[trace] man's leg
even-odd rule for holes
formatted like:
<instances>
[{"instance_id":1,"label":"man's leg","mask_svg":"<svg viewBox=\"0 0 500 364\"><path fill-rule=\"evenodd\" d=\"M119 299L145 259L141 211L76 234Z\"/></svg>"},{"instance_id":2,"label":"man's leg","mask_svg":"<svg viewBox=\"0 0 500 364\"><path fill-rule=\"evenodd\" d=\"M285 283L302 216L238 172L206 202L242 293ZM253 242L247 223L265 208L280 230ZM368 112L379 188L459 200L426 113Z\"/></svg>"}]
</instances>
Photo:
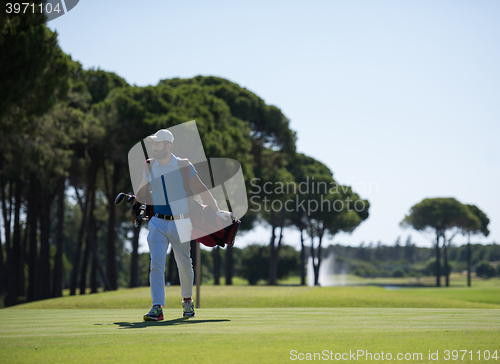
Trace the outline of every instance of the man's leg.
<instances>
[{"instance_id":1,"label":"man's leg","mask_svg":"<svg viewBox=\"0 0 500 364\"><path fill-rule=\"evenodd\" d=\"M184 229L179 232L183 235L190 234L192 227L191 222L187 219L174 222L173 221L169 223L169 227L167 235L172 246L179 272L181 288L181 293L184 300L184 316L190 317L194 317L194 308L192 307L192 301L194 273L190 256L190 241L186 241L182 242L176 229ZM189 302L190 305L188 314L185 313Z\"/></svg>"},{"instance_id":2,"label":"man's leg","mask_svg":"<svg viewBox=\"0 0 500 364\"><path fill-rule=\"evenodd\" d=\"M150 222L149 227L148 242L151 260L150 269L150 286L153 306L156 305L165 306L165 278L164 273L165 269L166 257L168 246L168 241L166 236Z\"/></svg>"},{"instance_id":3,"label":"man's leg","mask_svg":"<svg viewBox=\"0 0 500 364\"><path fill-rule=\"evenodd\" d=\"M181 294L183 298L190 298L193 293L193 287L194 273L190 256L190 243L188 242L180 243L172 242L172 247L179 272L180 281L181 287Z\"/></svg>"}]
</instances>

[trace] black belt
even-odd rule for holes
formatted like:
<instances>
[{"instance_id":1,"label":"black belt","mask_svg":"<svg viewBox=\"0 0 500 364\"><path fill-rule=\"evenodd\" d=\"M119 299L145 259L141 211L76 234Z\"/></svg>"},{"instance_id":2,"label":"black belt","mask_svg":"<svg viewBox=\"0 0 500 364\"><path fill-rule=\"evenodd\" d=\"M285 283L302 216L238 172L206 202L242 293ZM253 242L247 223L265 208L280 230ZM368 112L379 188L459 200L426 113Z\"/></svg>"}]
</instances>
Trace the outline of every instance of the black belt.
<instances>
[{"instance_id":1,"label":"black belt","mask_svg":"<svg viewBox=\"0 0 500 364\"><path fill-rule=\"evenodd\" d=\"M185 219L189 217L189 215L187 214L183 214L174 216L168 215L164 215L157 213L156 212L153 216L161 219L168 220L174 220Z\"/></svg>"}]
</instances>

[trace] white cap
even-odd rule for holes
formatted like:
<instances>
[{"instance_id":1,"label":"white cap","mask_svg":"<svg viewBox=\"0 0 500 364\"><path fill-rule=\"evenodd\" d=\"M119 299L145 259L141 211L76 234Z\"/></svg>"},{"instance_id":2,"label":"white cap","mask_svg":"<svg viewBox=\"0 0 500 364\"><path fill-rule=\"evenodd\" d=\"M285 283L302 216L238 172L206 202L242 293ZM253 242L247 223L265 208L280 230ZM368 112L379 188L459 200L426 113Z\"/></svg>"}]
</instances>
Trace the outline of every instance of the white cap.
<instances>
[{"instance_id":1,"label":"white cap","mask_svg":"<svg viewBox=\"0 0 500 364\"><path fill-rule=\"evenodd\" d=\"M153 135L147 137L148 140L156 142L167 141L173 143L174 139L173 135L169 130L165 129L161 129L158 131Z\"/></svg>"}]
</instances>

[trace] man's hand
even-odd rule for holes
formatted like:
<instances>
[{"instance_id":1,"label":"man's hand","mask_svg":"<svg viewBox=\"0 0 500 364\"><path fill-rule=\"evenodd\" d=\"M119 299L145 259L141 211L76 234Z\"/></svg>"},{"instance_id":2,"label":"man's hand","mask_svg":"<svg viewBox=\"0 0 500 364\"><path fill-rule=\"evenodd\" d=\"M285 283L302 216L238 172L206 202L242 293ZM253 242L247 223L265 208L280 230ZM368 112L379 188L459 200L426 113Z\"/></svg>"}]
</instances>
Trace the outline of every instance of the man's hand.
<instances>
[{"instance_id":1,"label":"man's hand","mask_svg":"<svg viewBox=\"0 0 500 364\"><path fill-rule=\"evenodd\" d=\"M233 216L231 212L227 211L225 211L217 210L216 213L217 216L222 219L226 221L227 221L228 217L230 219L232 219Z\"/></svg>"},{"instance_id":2,"label":"man's hand","mask_svg":"<svg viewBox=\"0 0 500 364\"><path fill-rule=\"evenodd\" d=\"M142 205L142 203L136 201L131 208L131 210L138 214L140 211L140 209Z\"/></svg>"}]
</instances>

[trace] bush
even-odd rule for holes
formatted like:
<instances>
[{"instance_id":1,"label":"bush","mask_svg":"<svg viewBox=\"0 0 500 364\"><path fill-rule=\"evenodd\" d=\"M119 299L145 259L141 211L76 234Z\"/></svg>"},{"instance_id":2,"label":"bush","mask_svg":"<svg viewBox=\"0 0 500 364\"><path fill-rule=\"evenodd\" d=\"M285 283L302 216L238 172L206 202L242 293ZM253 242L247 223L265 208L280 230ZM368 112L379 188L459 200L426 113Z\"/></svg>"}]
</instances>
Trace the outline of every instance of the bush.
<instances>
[{"instance_id":1,"label":"bush","mask_svg":"<svg viewBox=\"0 0 500 364\"><path fill-rule=\"evenodd\" d=\"M248 281L250 285L256 285L260 279L267 279L268 275L269 253L267 247L254 244L252 244L243 249L241 258L241 262L239 272L238 272L240 276Z\"/></svg>"},{"instance_id":2,"label":"bush","mask_svg":"<svg viewBox=\"0 0 500 364\"><path fill-rule=\"evenodd\" d=\"M391 277L392 275L391 271L389 269L385 269L382 268L378 269L378 277Z\"/></svg>"},{"instance_id":3,"label":"bush","mask_svg":"<svg viewBox=\"0 0 500 364\"><path fill-rule=\"evenodd\" d=\"M425 273L430 276L435 276L436 274L436 259L434 258L430 258L432 259L429 259L426 266ZM444 264L441 260L440 270L440 274L441 276L445 276L445 269ZM452 267L448 261L448 272L451 273L452 271Z\"/></svg>"},{"instance_id":4,"label":"bush","mask_svg":"<svg viewBox=\"0 0 500 364\"><path fill-rule=\"evenodd\" d=\"M496 274L494 267L488 262L484 261L477 263L475 271L478 277L486 278L490 278L495 276Z\"/></svg>"},{"instance_id":5,"label":"bush","mask_svg":"<svg viewBox=\"0 0 500 364\"><path fill-rule=\"evenodd\" d=\"M286 279L290 275L296 274L300 274L300 253L291 246L286 245L282 244L280 249L279 256L277 272L277 280ZM266 248L269 250L269 247ZM267 278L267 271L266 276Z\"/></svg>"},{"instance_id":6,"label":"bush","mask_svg":"<svg viewBox=\"0 0 500 364\"><path fill-rule=\"evenodd\" d=\"M365 277L366 275L366 273L364 269L362 268L356 268L353 270L353 274L361 277Z\"/></svg>"},{"instance_id":7,"label":"bush","mask_svg":"<svg viewBox=\"0 0 500 364\"><path fill-rule=\"evenodd\" d=\"M403 269L399 268L397 268L397 269L393 271L392 276L396 278L401 278L405 276L405 271Z\"/></svg>"},{"instance_id":8,"label":"bush","mask_svg":"<svg viewBox=\"0 0 500 364\"><path fill-rule=\"evenodd\" d=\"M255 244L251 244L242 250L241 260L239 265L238 274L249 282L250 285L255 285L261 280L268 280L268 275L270 250L269 246L262 246ZM300 253L290 246L282 244L280 249L277 272L277 279L284 279L291 274L298 274L300 271Z\"/></svg>"}]
</instances>

